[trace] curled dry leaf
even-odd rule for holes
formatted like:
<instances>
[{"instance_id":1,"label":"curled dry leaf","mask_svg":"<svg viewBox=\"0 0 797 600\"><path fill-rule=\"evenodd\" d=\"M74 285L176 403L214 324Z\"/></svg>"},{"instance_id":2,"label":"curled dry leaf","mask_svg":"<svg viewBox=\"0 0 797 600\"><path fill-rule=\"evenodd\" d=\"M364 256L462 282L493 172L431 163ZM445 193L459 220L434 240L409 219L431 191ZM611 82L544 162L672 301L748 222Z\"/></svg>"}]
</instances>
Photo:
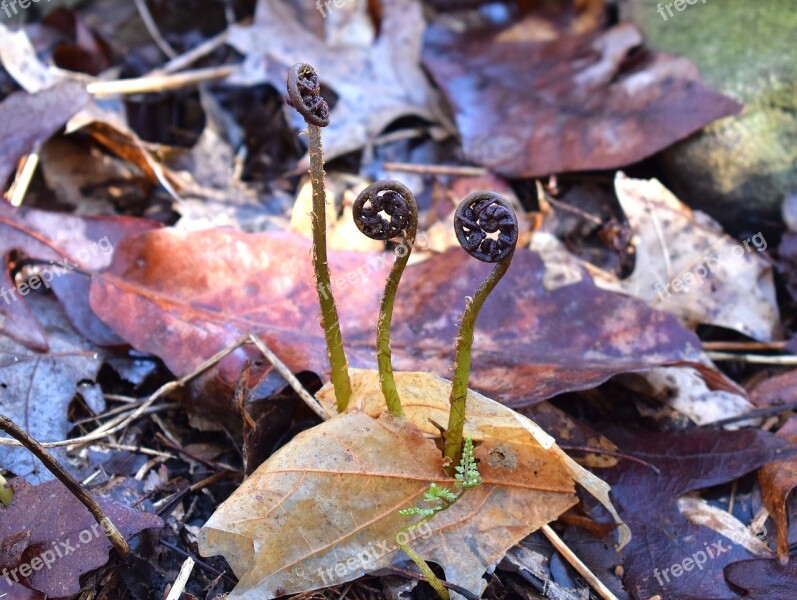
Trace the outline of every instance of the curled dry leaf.
<instances>
[{"instance_id":1,"label":"curled dry leaf","mask_svg":"<svg viewBox=\"0 0 797 600\"><path fill-rule=\"evenodd\" d=\"M782 460L774 461L763 466L757 473L762 490L763 501L775 525L775 536L777 547L777 556L782 560L788 560L789 552L787 506L787 499L797 485L797 458L792 457ZM797 417L793 417L775 434L781 438L787 439L797 444Z\"/></svg>"},{"instance_id":2,"label":"curled dry leaf","mask_svg":"<svg viewBox=\"0 0 797 600\"><path fill-rule=\"evenodd\" d=\"M445 476L440 450L422 429L431 427L425 417L438 412L435 405L428 414L413 406L412 417L419 419L420 430L411 419L397 419L376 409L373 400L381 395L376 371L353 371L353 408L296 437L261 466L213 515L200 533L200 551L204 556L223 554L241 580L229 598L257 597L264 599L345 582L403 560L394 539L399 529L411 523L397 512L417 503L432 482L453 488L453 480ZM573 466L547 435L518 415L514 428L512 412L481 418L480 425L490 435L482 435L475 452L484 484L467 491L455 505L411 533L413 550L443 567L448 581L480 595L486 584L481 575L496 565L510 547L575 504ZM441 407L447 400L451 384L429 375L396 373L397 385L402 398L423 396ZM490 403L494 414L501 405ZM330 391L321 394L328 403Z\"/></svg>"},{"instance_id":3,"label":"curled dry leaf","mask_svg":"<svg viewBox=\"0 0 797 600\"><path fill-rule=\"evenodd\" d=\"M698 130L716 119L740 112L742 105L702 85L696 67L686 59L642 49L642 34L632 25L622 24L601 32L540 42L518 35L521 25L511 27L512 35L468 31L455 33L437 25L428 28L423 60L454 108L466 155L473 161L508 177L538 177L560 172L611 168L637 162ZM533 30L538 22L530 19L522 25Z\"/></svg>"}]
</instances>

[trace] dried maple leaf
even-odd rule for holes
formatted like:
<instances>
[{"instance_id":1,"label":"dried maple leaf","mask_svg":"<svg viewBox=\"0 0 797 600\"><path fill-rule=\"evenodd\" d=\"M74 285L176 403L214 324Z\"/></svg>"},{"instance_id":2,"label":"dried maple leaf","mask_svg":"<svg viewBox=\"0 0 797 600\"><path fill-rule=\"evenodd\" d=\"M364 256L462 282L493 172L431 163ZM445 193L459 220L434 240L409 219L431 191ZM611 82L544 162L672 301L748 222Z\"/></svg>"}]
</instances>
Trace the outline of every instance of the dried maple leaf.
<instances>
[{"instance_id":1,"label":"dried maple leaf","mask_svg":"<svg viewBox=\"0 0 797 600\"><path fill-rule=\"evenodd\" d=\"M703 86L695 66L686 59L642 49L642 34L632 25L622 24L598 33L566 37L544 42L529 41L517 35L518 24L509 30L516 35L467 31L454 33L436 24L428 29L423 55L424 62L454 108L466 155L473 161L509 177L537 177L560 172L613 168L639 161L685 137L717 119L738 113L742 107L736 102ZM532 29L537 22L530 18L524 25Z\"/></svg>"},{"instance_id":2,"label":"dried maple leaf","mask_svg":"<svg viewBox=\"0 0 797 600\"><path fill-rule=\"evenodd\" d=\"M84 505L78 500L57 480L34 487L18 477L11 483L15 492L14 502L6 509L0 508L0 543L12 535L25 541L17 556L19 563L1 565L9 570L0 581L0 593L5 592L6 580L22 583L34 590L39 590L51 598L64 598L81 592L80 576L107 563L111 544ZM135 510L117 502L98 497L98 502L106 515L125 537L129 538L146 529L163 527L163 522L155 515ZM33 572L26 576L19 568L24 566L32 567L23 570ZM41 564L45 559L48 563L45 569Z\"/></svg>"},{"instance_id":3,"label":"dried maple leaf","mask_svg":"<svg viewBox=\"0 0 797 600\"><path fill-rule=\"evenodd\" d=\"M411 420L395 418L386 413L375 417L355 408L301 434L270 458L216 512L200 532L200 551L204 556L223 554L241 580L229 598L257 597L262 599L339 584L395 563L401 556L394 541L397 531L410 523L397 512L419 501L432 482L453 487L453 481L444 474L440 450ZM444 568L448 581L480 594L486 585L481 574L495 566L512 545L574 505L573 472L549 439L548 449L520 426L514 431L523 441L502 439L504 416L480 424L494 435L485 436L475 451L484 484L467 491L458 502L413 534L412 549ZM365 405L368 398L380 393L376 374L370 372L353 386L352 406ZM439 395L441 387L422 388L436 377L396 379L402 396L413 385L429 398ZM447 402L450 382L440 402ZM292 543L274 543L288 538Z\"/></svg>"},{"instance_id":4,"label":"dried maple leaf","mask_svg":"<svg viewBox=\"0 0 797 600\"><path fill-rule=\"evenodd\" d=\"M320 76L323 86L329 86L338 97L331 113L330 125L324 129L324 149L327 160L373 143L377 135L398 118L411 115L433 120L436 102L434 93L419 63L423 32L425 27L421 3L417 0L385 0L380 3L381 22L378 36L373 43L359 44L350 38L345 44L327 43L312 34L286 3L279 0L260 0L252 26L233 26L227 42L247 57L240 74L229 79L250 84L267 82L284 91L286 70L294 63L305 62L313 64Z\"/></svg>"},{"instance_id":5,"label":"dried maple leaf","mask_svg":"<svg viewBox=\"0 0 797 600\"><path fill-rule=\"evenodd\" d=\"M91 306L100 319L137 349L157 355L179 376L191 373L197 364L249 333L259 334L293 372L311 369L322 375L328 367L321 328L307 322L318 310L308 261L309 241L286 233L243 234L227 230L184 232L166 229L129 237L118 245L113 265L92 281ZM687 364L698 369L712 387L739 392L737 387L717 372L703 355L699 339L681 326L673 316L649 309L642 301L598 289L588 278L550 292L543 287L543 266L537 254L519 248L512 269L488 299L484 311L492 317L479 323L473 358L472 387L510 405L532 404L565 391L591 388L622 372L641 371L664 364ZM457 248L408 267L401 282L401 300L395 307L392 332L394 364L398 370L428 370L443 376L449 373L462 298L472 293L491 267L477 262ZM328 256L350 365L369 369L373 364L373 324L377 319L379 300L391 257L332 251ZM229 403L229 392L240 374L246 354L240 350L220 364L221 403ZM203 407L216 402L205 389Z\"/></svg>"}]
</instances>

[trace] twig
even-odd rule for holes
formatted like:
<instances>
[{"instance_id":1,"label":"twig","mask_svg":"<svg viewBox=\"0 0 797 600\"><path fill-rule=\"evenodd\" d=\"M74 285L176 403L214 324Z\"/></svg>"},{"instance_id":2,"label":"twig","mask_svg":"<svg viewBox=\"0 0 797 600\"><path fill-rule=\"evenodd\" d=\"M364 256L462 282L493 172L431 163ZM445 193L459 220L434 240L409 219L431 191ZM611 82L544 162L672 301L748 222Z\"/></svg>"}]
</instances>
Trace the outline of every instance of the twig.
<instances>
[{"instance_id":1,"label":"twig","mask_svg":"<svg viewBox=\"0 0 797 600\"><path fill-rule=\"evenodd\" d=\"M31 182L39 163L39 147L22 159L21 168L12 186L7 195L12 206L17 207L21 206L26 195Z\"/></svg>"},{"instance_id":2,"label":"twig","mask_svg":"<svg viewBox=\"0 0 797 600\"><path fill-rule=\"evenodd\" d=\"M156 44L160 49L169 59L173 59L177 57L177 53L162 35L146 3L146 0L134 0L136 7L143 22L148 32Z\"/></svg>"},{"instance_id":3,"label":"twig","mask_svg":"<svg viewBox=\"0 0 797 600\"><path fill-rule=\"evenodd\" d=\"M195 561L189 556L184 562L181 568L177 578L168 595L166 600L180 600L180 599L195 565Z\"/></svg>"},{"instance_id":4,"label":"twig","mask_svg":"<svg viewBox=\"0 0 797 600\"><path fill-rule=\"evenodd\" d=\"M578 446L574 445L558 444L559 448L563 450L577 451L589 453L594 453L621 458L634 462L649 468L659 475L660 471L656 466L637 457L617 451L586 446Z\"/></svg>"},{"instance_id":5,"label":"twig","mask_svg":"<svg viewBox=\"0 0 797 600\"><path fill-rule=\"evenodd\" d=\"M781 351L785 349L787 342L783 341L775 342L739 341L716 341L714 342L703 342L702 344L704 351L727 351L731 352L736 351Z\"/></svg>"},{"instance_id":6,"label":"twig","mask_svg":"<svg viewBox=\"0 0 797 600\"><path fill-rule=\"evenodd\" d=\"M41 461L48 470L64 484L67 488L79 501L85 505L100 525L119 555L124 558L129 552L129 547L126 540L113 523L104 513L101 507L61 465L48 453L46 449L28 434L5 416L0 415L0 429L16 439Z\"/></svg>"},{"instance_id":7,"label":"twig","mask_svg":"<svg viewBox=\"0 0 797 600\"><path fill-rule=\"evenodd\" d=\"M328 420L330 416L316 398L307 391L298 379L284 363L255 335L251 334L248 339L264 356L274 367L278 372L288 383L291 387L307 405L311 409L323 420Z\"/></svg>"},{"instance_id":8,"label":"twig","mask_svg":"<svg viewBox=\"0 0 797 600\"><path fill-rule=\"evenodd\" d=\"M787 412L797 410L797 402L755 410L739 415L704 424L700 426L704 428L715 427L719 427L750 419L762 418Z\"/></svg>"},{"instance_id":9,"label":"twig","mask_svg":"<svg viewBox=\"0 0 797 600\"><path fill-rule=\"evenodd\" d=\"M563 541L547 523L540 528L542 532L554 547L589 584L597 592L599 596L605 600L618 600L616 596L603 584Z\"/></svg>"},{"instance_id":10,"label":"twig","mask_svg":"<svg viewBox=\"0 0 797 600\"><path fill-rule=\"evenodd\" d=\"M224 577L227 581L237 586L237 581L231 577L225 572L219 570L206 563L196 556L164 540L160 540L160 545L186 558L190 558L203 569L216 575Z\"/></svg>"},{"instance_id":11,"label":"twig","mask_svg":"<svg viewBox=\"0 0 797 600\"><path fill-rule=\"evenodd\" d=\"M233 345L221 351L207 360L191 373L180 379L163 385L135 410L120 423L108 429L101 428L93 433L80 437L56 442L42 443L41 445L46 448L81 445L106 438L123 429L141 416L160 398L182 387L196 377L212 367L228 355L235 351L247 341L249 336L244 336ZM0 438L0 445L23 446L19 441Z\"/></svg>"},{"instance_id":12,"label":"twig","mask_svg":"<svg viewBox=\"0 0 797 600\"><path fill-rule=\"evenodd\" d=\"M223 32L203 42L190 50L179 56L174 57L168 62L161 67L152 71L149 75L173 73L182 70L201 58L211 53L225 44L229 35L229 30L224 30Z\"/></svg>"},{"instance_id":13,"label":"twig","mask_svg":"<svg viewBox=\"0 0 797 600\"><path fill-rule=\"evenodd\" d=\"M92 81L87 86L87 91L94 96L102 97L123 94L138 94L160 92L169 90L178 89L208 81L223 79L238 71L239 67L234 65L192 70L176 74L158 74L136 78L111 81Z\"/></svg>"},{"instance_id":14,"label":"twig","mask_svg":"<svg viewBox=\"0 0 797 600\"><path fill-rule=\"evenodd\" d=\"M797 365L797 356L793 355L779 356L770 356L750 354L737 354L722 352L706 352L707 356L711 359L717 361L735 361L752 364L766 364L786 366L792 366Z\"/></svg>"},{"instance_id":15,"label":"twig","mask_svg":"<svg viewBox=\"0 0 797 600\"><path fill-rule=\"evenodd\" d=\"M485 168L448 165L439 165L417 164L398 162L385 162L382 166L385 170L398 171L428 175L446 175L468 177L476 177L486 175L489 171Z\"/></svg>"}]
</instances>

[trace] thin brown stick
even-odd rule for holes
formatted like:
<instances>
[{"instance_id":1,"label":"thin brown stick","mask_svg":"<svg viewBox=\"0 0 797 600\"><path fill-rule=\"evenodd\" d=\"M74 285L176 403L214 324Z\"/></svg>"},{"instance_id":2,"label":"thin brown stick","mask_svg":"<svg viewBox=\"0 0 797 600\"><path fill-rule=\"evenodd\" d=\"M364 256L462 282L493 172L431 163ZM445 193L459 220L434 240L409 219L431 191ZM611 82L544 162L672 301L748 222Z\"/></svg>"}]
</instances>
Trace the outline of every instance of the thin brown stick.
<instances>
[{"instance_id":1,"label":"thin brown stick","mask_svg":"<svg viewBox=\"0 0 797 600\"><path fill-rule=\"evenodd\" d=\"M717 361L737 361L742 363L755 364L765 364L787 366L792 366L797 365L797 356L793 355L779 356L771 356L752 354L737 354L722 352L706 352L707 356L712 360Z\"/></svg>"},{"instance_id":2,"label":"thin brown stick","mask_svg":"<svg viewBox=\"0 0 797 600\"><path fill-rule=\"evenodd\" d=\"M16 439L41 461L48 470L65 485L70 492L82 503L86 506L106 534L118 554L123 557L129 553L129 546L126 540L113 523L104 513L101 507L63 467L60 463L51 456L44 447L4 415L0 415L0 429Z\"/></svg>"},{"instance_id":3,"label":"thin brown stick","mask_svg":"<svg viewBox=\"0 0 797 600\"><path fill-rule=\"evenodd\" d=\"M446 175L468 177L485 176L489 171L483 168L451 165L441 165L415 164L399 162L387 162L382 165L385 170L398 171L428 175Z\"/></svg>"},{"instance_id":4,"label":"thin brown stick","mask_svg":"<svg viewBox=\"0 0 797 600\"><path fill-rule=\"evenodd\" d=\"M548 524L544 524L541 529L542 532L555 548L568 562L590 585L595 590L599 596L605 600L618 600L616 596L604 585L564 542Z\"/></svg>"},{"instance_id":5,"label":"thin brown stick","mask_svg":"<svg viewBox=\"0 0 797 600\"><path fill-rule=\"evenodd\" d=\"M238 71L239 67L235 65L223 66L192 70L176 74L160 74L128 79L112 81L93 81L87 85L87 91L94 96L103 97L117 95L151 93L177 89L213 80L223 79Z\"/></svg>"},{"instance_id":6,"label":"thin brown stick","mask_svg":"<svg viewBox=\"0 0 797 600\"><path fill-rule=\"evenodd\" d=\"M717 341L713 342L702 342L703 350L710 351L723 351L727 352L742 351L781 351L785 349L787 342L783 341L774 342L740 341L733 342L731 341Z\"/></svg>"},{"instance_id":7,"label":"thin brown stick","mask_svg":"<svg viewBox=\"0 0 797 600\"><path fill-rule=\"evenodd\" d=\"M177 53L174 49L162 35L147 5L146 0L134 0L135 5L146 28L153 40L160 49L169 59L173 59L177 57Z\"/></svg>"}]
</instances>

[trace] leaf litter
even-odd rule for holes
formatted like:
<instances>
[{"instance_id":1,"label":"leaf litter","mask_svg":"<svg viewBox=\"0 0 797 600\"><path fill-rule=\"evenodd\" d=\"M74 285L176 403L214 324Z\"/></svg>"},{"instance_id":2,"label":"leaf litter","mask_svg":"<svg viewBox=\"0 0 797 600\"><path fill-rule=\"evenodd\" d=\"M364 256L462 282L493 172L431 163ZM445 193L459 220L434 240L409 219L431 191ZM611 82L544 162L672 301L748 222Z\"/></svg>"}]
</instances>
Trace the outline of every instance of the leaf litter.
<instances>
[{"instance_id":1,"label":"leaf litter","mask_svg":"<svg viewBox=\"0 0 797 600\"><path fill-rule=\"evenodd\" d=\"M78 438L104 422L112 435L51 452L90 486L113 476L159 500L125 493L122 504L159 512L167 523L159 551L144 544L122 570L103 548L8 587L11 599L101 593L140 599L146 586L166 591L186 557L226 547L227 563L217 557L198 562L187 585L193 598L254 594L265 597L332 586L338 594L371 592L410 563L394 546L376 556L406 523L396 510L416 503L431 482L448 483L437 446L447 410L447 382L461 301L487 272L451 247L449 198L459 201L463 158L484 168L479 180L515 197L529 249L519 249L513 269L488 301L477 331L467 425L485 480L410 542L466 594L530 593L533 580L549 598L589 594L542 538L527 535L549 522L622 597L791 597L793 568L762 556L786 558L793 540L790 468L794 446L787 419L791 396L790 356L763 356L777 365L757 372L743 358L719 369L704 348L778 352L791 331L792 239L758 227L735 239L720 224L683 204L637 163L742 107L705 86L689 60L649 49L634 25L614 21L601 2L573 2L553 10L509 4L512 21L439 3L393 0L320 13L312 3L260 0L249 22L236 2L229 12L166 10L152 2L143 8L183 55L168 63L139 20L142 8L86 5L16 31L0 25L0 123L6 136L0 166L27 208L2 207L3 289L29 289L49 262L70 257L78 267L0 307L4 356L26 358L1 365L0 408L45 443ZM248 344L218 358L244 335L258 334L310 391L328 378L305 237L281 231L302 220L295 175L305 167L290 112L280 106L286 68L300 60L314 63L332 107L332 124L323 137L337 189L357 189L387 161L434 157L412 174L434 244L408 268L393 321L394 358L408 420L385 416L373 366L373 334L380 290L395 246L352 242L347 193L330 214L336 227L330 260L359 406L319 425L284 379ZM33 458L14 447L0 454L9 508L0 509L0 560L11 569L32 558L58 517L35 509L49 477ZM605 197L583 184L579 225L565 236L550 235L563 217L558 178L603 169L613 184ZM253 454L267 460L239 487L241 424L231 396L237 382L248 392L242 405L263 445ZM120 97L106 92L132 73L148 75L158 94ZM119 505L140 529L161 527L158 517ZM105 237L114 251L80 260L75 253ZM524 545L545 544L548 553L531 573ZM693 570L685 562L718 545L723 551ZM545 187L554 201L534 214L535 187ZM608 248L584 248L597 229L609 233ZM20 162L38 150L43 178ZM334 407L328 383L317 396L331 415ZM627 274L604 266L630 262ZM268 126L247 116L266 111ZM749 401L764 413L751 421ZM698 282L701 263L712 275ZM173 72L187 77L174 87Z\"/></svg>"}]
</instances>

